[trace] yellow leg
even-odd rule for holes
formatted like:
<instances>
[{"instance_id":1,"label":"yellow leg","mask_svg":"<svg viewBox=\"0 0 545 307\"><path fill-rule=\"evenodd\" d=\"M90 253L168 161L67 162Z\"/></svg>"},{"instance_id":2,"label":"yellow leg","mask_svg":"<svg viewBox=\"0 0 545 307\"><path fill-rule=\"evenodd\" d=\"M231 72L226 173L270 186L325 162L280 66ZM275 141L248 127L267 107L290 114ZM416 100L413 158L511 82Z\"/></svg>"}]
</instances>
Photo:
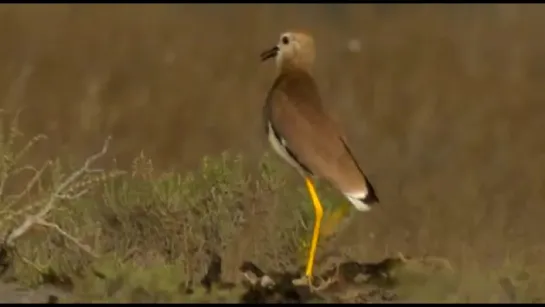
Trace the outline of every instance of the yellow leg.
<instances>
[{"instance_id":1,"label":"yellow leg","mask_svg":"<svg viewBox=\"0 0 545 307\"><path fill-rule=\"evenodd\" d=\"M336 208L329 214L325 216L323 222L321 232L322 237L328 237L335 233L338 227L337 227L341 221L349 212L351 208L348 203L343 203Z\"/></svg>"},{"instance_id":2,"label":"yellow leg","mask_svg":"<svg viewBox=\"0 0 545 307\"><path fill-rule=\"evenodd\" d=\"M315 221L312 239L310 249L310 251L305 274L310 282L312 278L313 268L317 245L320 232L320 228L321 222L323 215L323 209L320 202L312 182L309 178L304 178L315 210Z\"/></svg>"}]
</instances>

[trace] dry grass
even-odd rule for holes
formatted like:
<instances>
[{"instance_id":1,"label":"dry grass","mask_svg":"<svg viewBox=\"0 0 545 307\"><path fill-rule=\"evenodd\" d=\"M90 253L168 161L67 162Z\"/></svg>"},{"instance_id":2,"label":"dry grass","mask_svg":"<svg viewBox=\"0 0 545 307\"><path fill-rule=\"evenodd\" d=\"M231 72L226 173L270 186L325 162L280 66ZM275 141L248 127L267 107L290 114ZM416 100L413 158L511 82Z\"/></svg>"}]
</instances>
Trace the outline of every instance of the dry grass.
<instances>
[{"instance_id":1,"label":"dry grass","mask_svg":"<svg viewBox=\"0 0 545 307\"><path fill-rule=\"evenodd\" d=\"M545 142L538 132L545 117L543 82L545 78L543 5L179 5L5 5L0 8L0 38L8 47L0 49L0 104L8 112L23 109L17 125L26 135L12 145L20 148L34 135L43 133L50 138L22 159L19 165L36 164L59 157L62 173L69 174L110 135L114 137L108 154L97 164L105 169L137 170L123 177L100 181L105 185L82 198L62 201L50 219L100 253L145 263L179 265L191 279L203 273L206 251L215 250L226 260L224 274L234 279L239 261L248 258L274 269L299 264L301 240L305 238L310 207L300 179L274 158L262 157L265 149L260 118L262 102L273 77L272 66L259 64L258 53L275 42L281 30L305 27L315 34L319 49L316 74L328 107L342 123L357 156L375 184L383 204L370 214L359 216L336 247L355 259L377 260L396 253L444 256L461 271L459 293L479 292L463 300L502 300L502 276L523 276L542 271L545 247L541 236L545 182ZM74 273L91 261L85 253L51 231L35 230L19 242L17 249L42 267ZM533 285L516 289L517 301L544 287L538 281L519 281L514 282ZM18 192L30 178L22 174L5 187L6 196ZM35 270L19 262L15 271L30 282L37 282ZM347 44L352 38L362 41L359 53L348 52ZM326 188L322 193L330 206L341 199ZM48 172L43 185L59 183ZM479 289L482 280L487 280L488 290ZM4 155L15 154L11 149L1 148ZM37 241L44 249L35 249Z\"/></svg>"}]
</instances>

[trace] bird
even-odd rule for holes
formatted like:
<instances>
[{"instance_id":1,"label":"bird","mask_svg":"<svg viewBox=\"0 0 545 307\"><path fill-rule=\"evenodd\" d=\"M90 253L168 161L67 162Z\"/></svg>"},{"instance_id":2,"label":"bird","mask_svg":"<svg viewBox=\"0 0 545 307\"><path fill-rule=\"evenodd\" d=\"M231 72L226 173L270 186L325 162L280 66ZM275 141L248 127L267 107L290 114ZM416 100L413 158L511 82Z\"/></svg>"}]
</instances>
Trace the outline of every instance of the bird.
<instances>
[{"instance_id":1,"label":"bird","mask_svg":"<svg viewBox=\"0 0 545 307\"><path fill-rule=\"evenodd\" d=\"M356 160L350 148L346 137L343 131L324 109L317 83L314 78L312 72L316 56L315 43L312 35L303 31L288 31L281 34L279 40L275 46L260 53L261 62L274 58L276 69L276 78L267 94L263 108L263 120L268 141L276 153L303 176L315 213L315 219L304 278L310 283L313 276L314 262L324 210L313 183L315 179L325 180L344 195L347 200L359 211L368 211L380 201L374 188Z\"/></svg>"}]
</instances>

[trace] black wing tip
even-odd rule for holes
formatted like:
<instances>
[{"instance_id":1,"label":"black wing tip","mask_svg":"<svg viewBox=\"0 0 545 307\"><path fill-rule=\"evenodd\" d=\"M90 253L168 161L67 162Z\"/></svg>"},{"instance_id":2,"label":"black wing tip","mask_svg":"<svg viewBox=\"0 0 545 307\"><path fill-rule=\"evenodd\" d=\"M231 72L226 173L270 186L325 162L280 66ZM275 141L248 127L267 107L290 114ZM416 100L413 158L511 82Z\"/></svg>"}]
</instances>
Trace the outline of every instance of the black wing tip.
<instances>
[{"instance_id":1,"label":"black wing tip","mask_svg":"<svg viewBox=\"0 0 545 307\"><path fill-rule=\"evenodd\" d=\"M374 188L368 179L364 174L353 155L350 149L346 143L344 139L340 138L346 150L352 158L354 161L359 171L363 176L365 181L368 193L367 194L364 198L360 199L364 204L371 206L371 205L379 203L380 201L377 194L376 193Z\"/></svg>"},{"instance_id":2,"label":"black wing tip","mask_svg":"<svg viewBox=\"0 0 545 307\"><path fill-rule=\"evenodd\" d=\"M366 176L364 176L367 188L368 193L367 194L362 200L362 202L368 205L376 204L380 202L380 201L376 192L374 188Z\"/></svg>"}]
</instances>

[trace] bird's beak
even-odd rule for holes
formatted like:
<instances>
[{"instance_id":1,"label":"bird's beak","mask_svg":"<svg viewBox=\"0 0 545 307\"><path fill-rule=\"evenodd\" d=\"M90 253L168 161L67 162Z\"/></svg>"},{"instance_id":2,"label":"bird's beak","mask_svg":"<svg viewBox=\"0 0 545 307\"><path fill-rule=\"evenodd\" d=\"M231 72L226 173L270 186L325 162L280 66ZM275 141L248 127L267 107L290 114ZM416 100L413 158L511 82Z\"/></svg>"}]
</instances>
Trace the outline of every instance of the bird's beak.
<instances>
[{"instance_id":1,"label":"bird's beak","mask_svg":"<svg viewBox=\"0 0 545 307\"><path fill-rule=\"evenodd\" d=\"M261 53L260 58L261 56L261 61L265 61L276 56L278 54L279 50L278 46L274 46L274 47L265 51Z\"/></svg>"}]
</instances>

